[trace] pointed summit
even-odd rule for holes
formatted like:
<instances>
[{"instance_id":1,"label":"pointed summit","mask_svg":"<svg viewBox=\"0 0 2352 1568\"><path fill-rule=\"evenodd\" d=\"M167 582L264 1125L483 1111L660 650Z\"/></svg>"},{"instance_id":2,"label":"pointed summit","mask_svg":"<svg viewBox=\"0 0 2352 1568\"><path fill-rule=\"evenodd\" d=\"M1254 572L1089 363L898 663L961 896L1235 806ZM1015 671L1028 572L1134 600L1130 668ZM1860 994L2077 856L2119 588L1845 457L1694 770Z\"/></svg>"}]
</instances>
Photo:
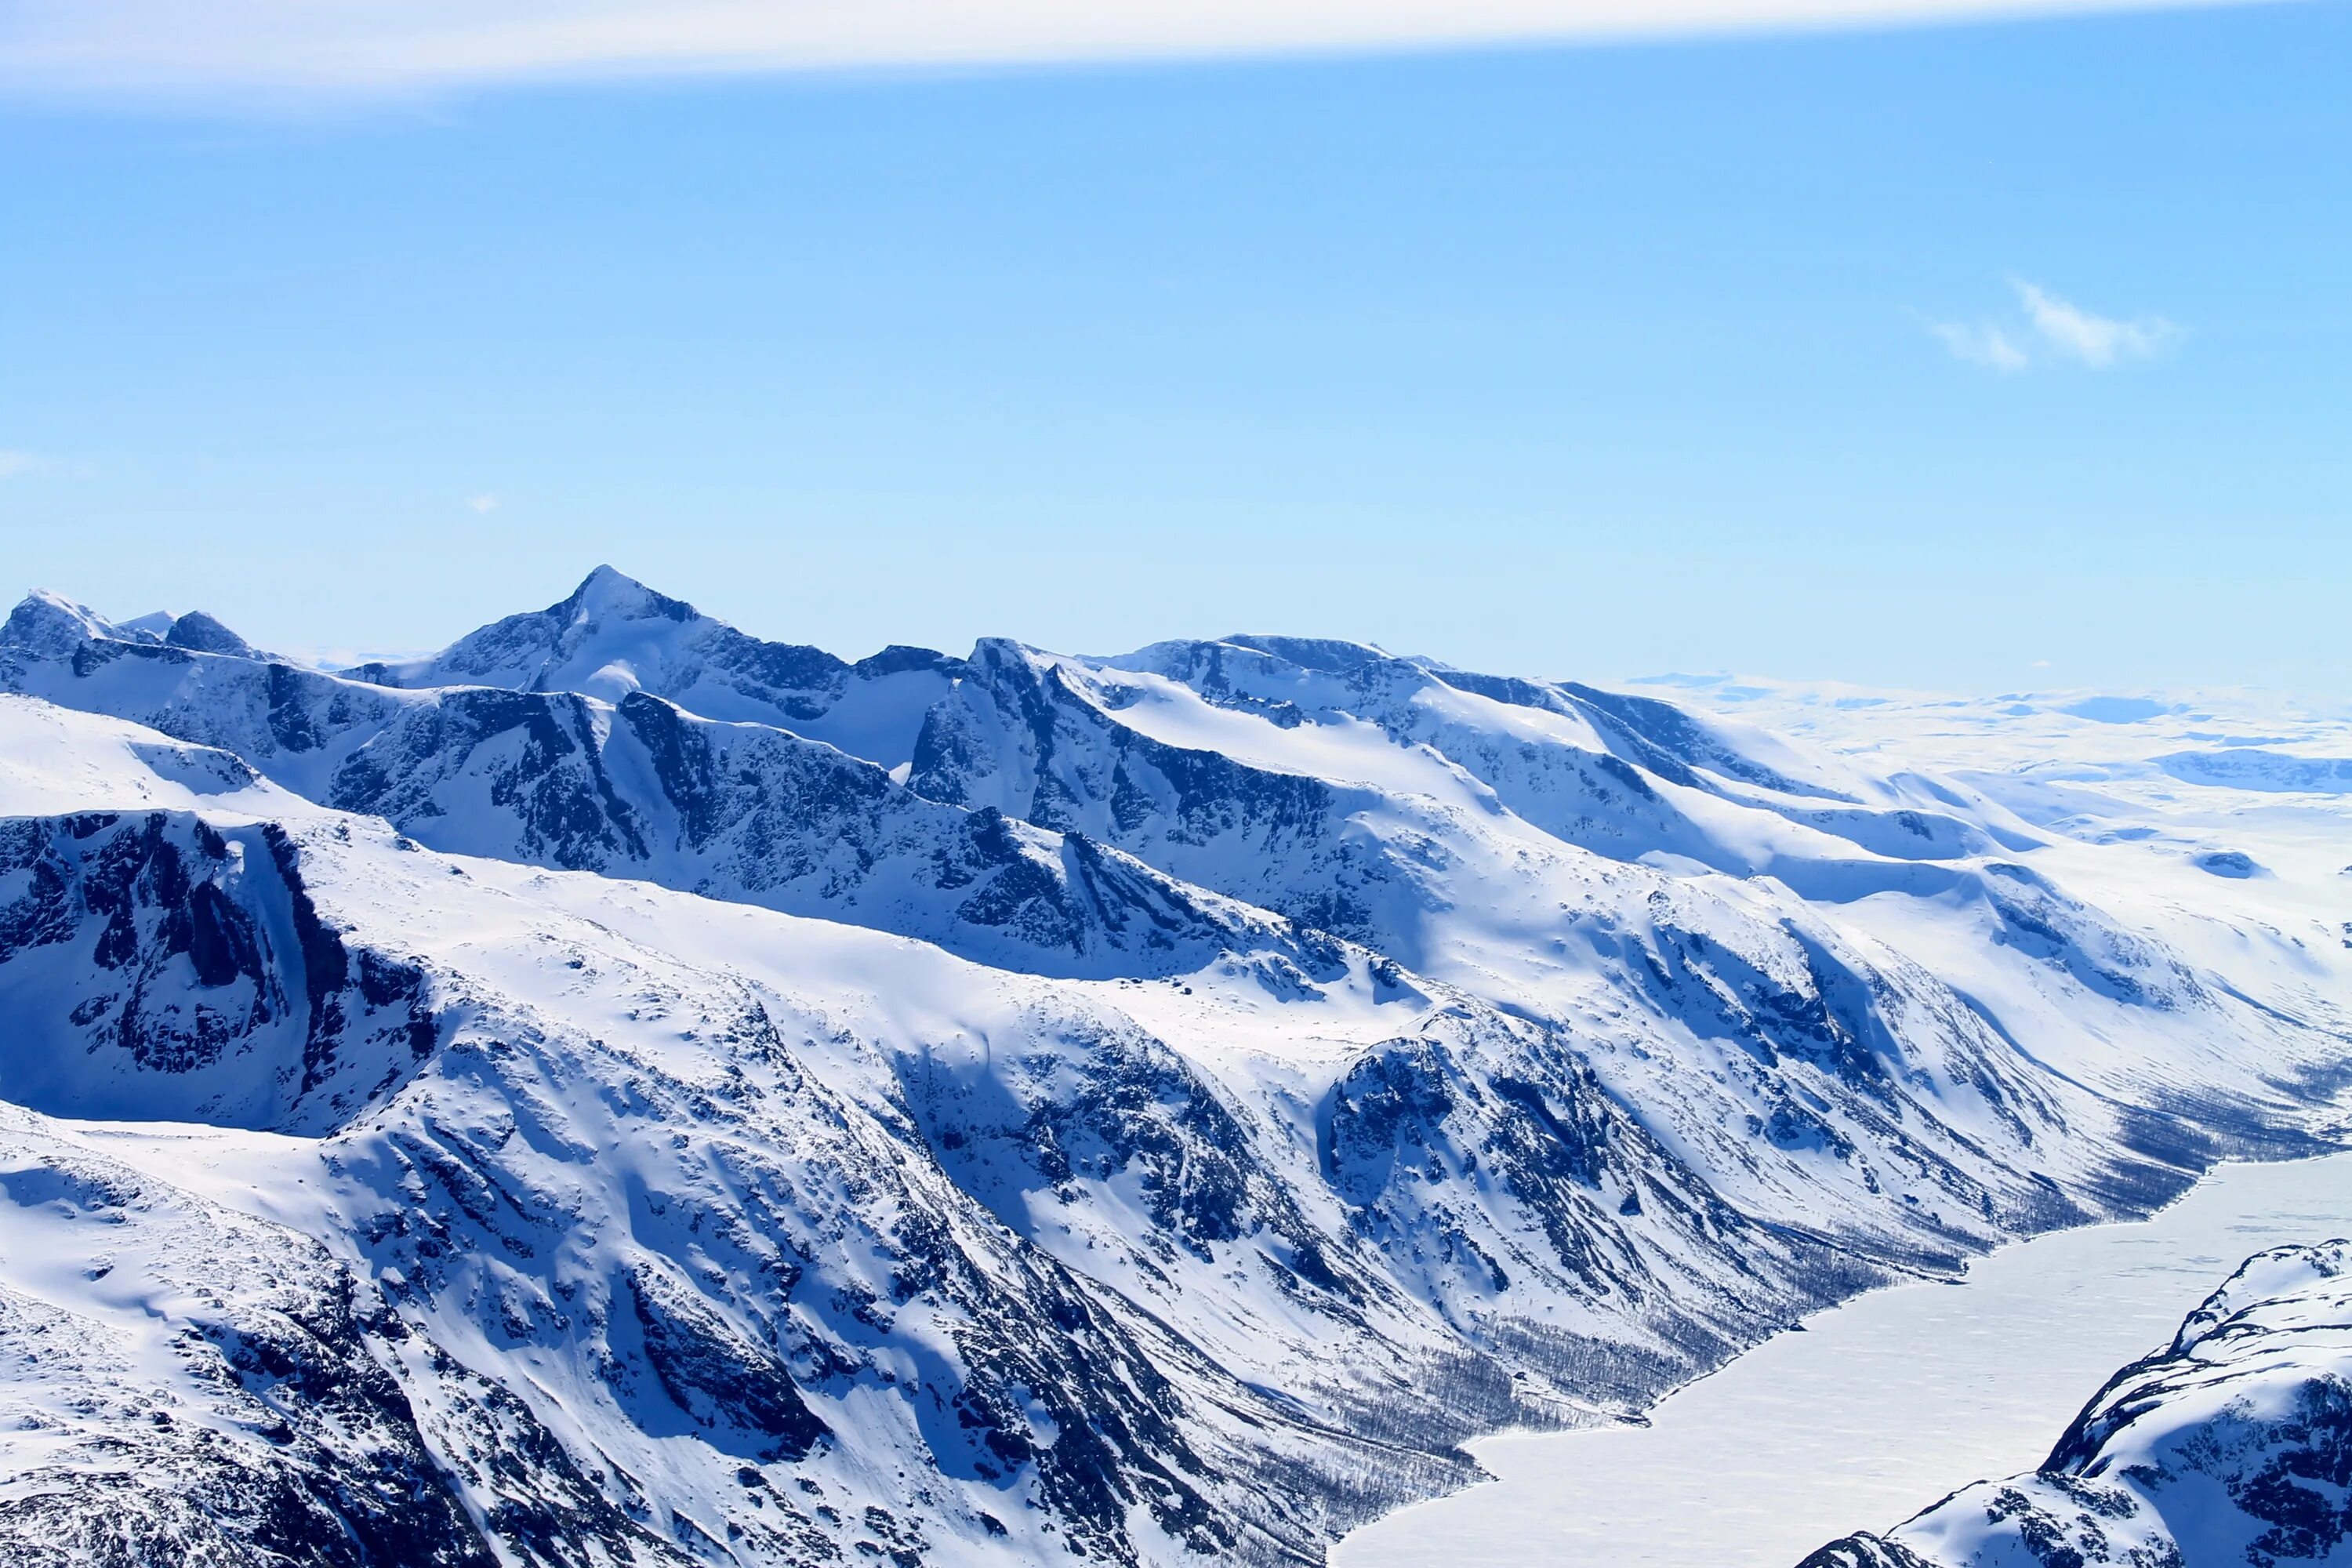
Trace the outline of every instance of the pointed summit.
<instances>
[{"instance_id":1,"label":"pointed summit","mask_svg":"<svg viewBox=\"0 0 2352 1568\"><path fill-rule=\"evenodd\" d=\"M569 595L542 610L514 615L478 628L431 657L394 663L373 662L341 672L375 684L413 689L451 685L482 685L524 689L598 689L613 685L633 690L638 683L627 668L701 627L719 626L685 602L664 595L607 564L599 564ZM619 680L594 679L617 658Z\"/></svg>"},{"instance_id":2,"label":"pointed summit","mask_svg":"<svg viewBox=\"0 0 2352 1568\"><path fill-rule=\"evenodd\" d=\"M217 619L201 611L192 611L174 619L163 639L167 645L189 650L236 657L254 657L256 650L239 636Z\"/></svg>"},{"instance_id":3,"label":"pointed summit","mask_svg":"<svg viewBox=\"0 0 2352 1568\"><path fill-rule=\"evenodd\" d=\"M926 650L896 646L855 666L819 647L754 638L605 564L599 564L569 595L542 610L510 616L468 634L434 656L398 663L373 663L340 672L351 679L393 687L487 686L530 691L571 691L617 703L640 691L713 720L775 725L890 767L908 761L926 710L959 679L965 663Z\"/></svg>"},{"instance_id":4,"label":"pointed summit","mask_svg":"<svg viewBox=\"0 0 2352 1568\"><path fill-rule=\"evenodd\" d=\"M702 618L691 604L665 595L608 564L598 564L568 596L545 613L566 621L656 618L685 624Z\"/></svg>"}]
</instances>

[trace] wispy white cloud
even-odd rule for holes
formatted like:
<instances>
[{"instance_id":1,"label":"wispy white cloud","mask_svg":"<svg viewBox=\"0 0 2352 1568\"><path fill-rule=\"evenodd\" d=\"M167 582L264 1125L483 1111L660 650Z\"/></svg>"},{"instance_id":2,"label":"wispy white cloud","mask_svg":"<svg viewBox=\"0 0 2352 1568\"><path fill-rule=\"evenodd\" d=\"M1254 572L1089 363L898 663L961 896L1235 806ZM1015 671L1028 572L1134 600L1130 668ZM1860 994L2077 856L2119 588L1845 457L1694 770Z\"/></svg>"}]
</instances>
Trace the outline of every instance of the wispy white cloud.
<instances>
[{"instance_id":1,"label":"wispy white cloud","mask_svg":"<svg viewBox=\"0 0 2352 1568\"><path fill-rule=\"evenodd\" d=\"M976 64L1257 53L1849 26L1995 15L2142 8L2159 0L36 0L0 5L0 89L47 91L257 88L397 89L521 78Z\"/></svg>"},{"instance_id":2,"label":"wispy white cloud","mask_svg":"<svg viewBox=\"0 0 2352 1568\"><path fill-rule=\"evenodd\" d=\"M45 454L22 449L0 448L0 480L20 478L47 477L54 478L89 478L96 471L89 463L66 459Z\"/></svg>"},{"instance_id":3,"label":"wispy white cloud","mask_svg":"<svg viewBox=\"0 0 2352 1568\"><path fill-rule=\"evenodd\" d=\"M2026 352L2001 328L1996 324L1929 321L1928 328L1946 346L1955 358L2007 373L2015 373L2028 368L2032 362Z\"/></svg>"},{"instance_id":4,"label":"wispy white cloud","mask_svg":"<svg viewBox=\"0 0 2352 1568\"><path fill-rule=\"evenodd\" d=\"M2011 322L1988 319L1974 323L1920 318L1927 329L1958 360L2012 374L2053 363L2066 362L2094 369L2106 369L2126 362L2156 358L2180 339L2181 329L2157 315L2125 321L2105 317L2076 305L2028 280L2013 276L2010 280L2023 315Z\"/></svg>"},{"instance_id":5,"label":"wispy white cloud","mask_svg":"<svg viewBox=\"0 0 2352 1568\"><path fill-rule=\"evenodd\" d=\"M2036 334L2056 353L2095 368L2105 368L2121 361L2152 358L2170 346L2179 335L2179 329L2159 316L2127 321L2102 317L2076 306L2024 279L2012 278L2011 283Z\"/></svg>"},{"instance_id":6,"label":"wispy white cloud","mask_svg":"<svg viewBox=\"0 0 2352 1568\"><path fill-rule=\"evenodd\" d=\"M487 514L497 510L500 503L499 496L494 493L485 492L467 497L464 504L476 514Z\"/></svg>"}]
</instances>

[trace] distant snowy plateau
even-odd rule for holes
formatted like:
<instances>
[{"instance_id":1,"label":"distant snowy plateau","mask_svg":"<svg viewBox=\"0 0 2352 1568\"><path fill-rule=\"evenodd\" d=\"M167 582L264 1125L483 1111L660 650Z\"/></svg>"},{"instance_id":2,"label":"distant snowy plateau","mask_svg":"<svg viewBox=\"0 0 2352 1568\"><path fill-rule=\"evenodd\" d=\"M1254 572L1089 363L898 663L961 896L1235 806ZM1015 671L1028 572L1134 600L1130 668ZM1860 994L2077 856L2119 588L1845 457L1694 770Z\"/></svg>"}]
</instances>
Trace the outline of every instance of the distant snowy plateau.
<instances>
[{"instance_id":1,"label":"distant snowy plateau","mask_svg":"<svg viewBox=\"0 0 2352 1568\"><path fill-rule=\"evenodd\" d=\"M746 635L604 568L557 605L485 626L431 658L330 673L257 651L203 614L117 622L37 593L0 627L0 1555L9 1566L1310 1563L1376 1514L1477 1480L1466 1437L1620 1419L1817 1308L2042 1230L2148 1213L2221 1159L2296 1157L2347 1142L2352 1076L2352 722L2236 700L1931 699L1698 680L1621 690L1481 675L1349 643L1248 636L1076 658L992 638L962 658L898 647L856 663ZM2347 1342L2294 1329L2341 1299L2340 1259L2252 1265L2268 1315L2185 1338L2068 1433L2057 1474L2007 1485L2065 1536L2162 1445L2116 1424L2160 1395L2205 1426L2245 1389L2292 1406L2283 1365ZM1969 1563L1985 1507L1958 1502L1822 1562ZM2111 1553L1982 1562L2165 1563L2144 1521L2101 1513Z\"/></svg>"}]
</instances>

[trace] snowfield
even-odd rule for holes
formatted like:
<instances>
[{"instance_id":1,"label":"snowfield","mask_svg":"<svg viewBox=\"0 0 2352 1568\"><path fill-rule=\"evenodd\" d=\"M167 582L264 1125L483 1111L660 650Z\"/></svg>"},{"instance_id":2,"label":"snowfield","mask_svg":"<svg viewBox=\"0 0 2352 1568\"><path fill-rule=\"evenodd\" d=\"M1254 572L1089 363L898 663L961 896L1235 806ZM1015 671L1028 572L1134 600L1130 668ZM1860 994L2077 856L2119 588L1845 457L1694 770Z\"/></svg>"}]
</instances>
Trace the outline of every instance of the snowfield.
<instances>
[{"instance_id":1,"label":"snowfield","mask_svg":"<svg viewBox=\"0 0 2352 1568\"><path fill-rule=\"evenodd\" d=\"M37 594L0 630L0 1554L14 1563L702 1563L1316 1561L1351 1527L1476 1479L1468 1437L1618 1419L1818 1308L1891 1279L1948 1277L2003 1240L2158 1207L2223 1157L2290 1158L2338 1145L2352 994L2352 838L2335 777L2352 724L2180 709L2115 724L2024 699L1969 706L1711 684L1679 700L1475 674L1353 644L1245 637L1078 659L990 639L965 658L898 647L857 663L750 637L603 568L567 598L411 663L326 673L258 653L208 616L120 623Z\"/></svg>"}]
</instances>

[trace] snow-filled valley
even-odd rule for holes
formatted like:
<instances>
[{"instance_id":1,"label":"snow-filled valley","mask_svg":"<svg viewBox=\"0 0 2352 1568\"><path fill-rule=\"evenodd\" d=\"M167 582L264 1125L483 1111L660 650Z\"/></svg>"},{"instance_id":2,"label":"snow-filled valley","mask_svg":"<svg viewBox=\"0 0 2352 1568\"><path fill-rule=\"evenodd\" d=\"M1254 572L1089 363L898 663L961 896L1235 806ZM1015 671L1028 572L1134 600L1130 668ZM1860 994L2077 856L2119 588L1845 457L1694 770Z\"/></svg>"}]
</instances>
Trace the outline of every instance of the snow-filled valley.
<instances>
[{"instance_id":1,"label":"snow-filled valley","mask_svg":"<svg viewBox=\"0 0 2352 1568\"><path fill-rule=\"evenodd\" d=\"M0 1556L27 1563L1316 1562L1349 1530L1480 1479L1467 1439L1617 1421L1813 1311L1881 1284L1949 1277L2005 1241L2160 1208L2217 1162L2323 1153L2352 1127L2352 723L2246 702L1945 701L1707 681L1621 691L1477 674L1349 643L1246 636L1079 658L988 639L964 658L897 647L859 663L740 633L604 568L557 605L488 626L432 658L331 673L270 657L201 615L117 624L53 595L27 598L0 637Z\"/></svg>"},{"instance_id":2,"label":"snow-filled valley","mask_svg":"<svg viewBox=\"0 0 2352 1568\"><path fill-rule=\"evenodd\" d=\"M1807 1558L1800 1568L1973 1568L2110 1562L2139 1568L2187 1568L2200 1563L2341 1563L2352 1551L2352 1506L2345 1499L2352 1447L2352 1245L2343 1238L2273 1247L2255 1253L2182 1319L2178 1331L2116 1372L2084 1405L2035 1468L1962 1487L1885 1535L1864 1531L1832 1542Z\"/></svg>"},{"instance_id":3,"label":"snow-filled valley","mask_svg":"<svg viewBox=\"0 0 2352 1568\"><path fill-rule=\"evenodd\" d=\"M1643 1424L1481 1438L1472 1449L1498 1481L1393 1513L1351 1535L1333 1554L1340 1568L1542 1562L1572 1568L1789 1568L1862 1523L1884 1531L1967 1483L2032 1471L2115 1371L2171 1339L2179 1322L2252 1252L2352 1236L2352 1156L2317 1162L2223 1166L2154 1220L2050 1232L1977 1261L1960 1283L1920 1282L1871 1293L1808 1319L1806 1333L1780 1336L1666 1398Z\"/></svg>"}]
</instances>

